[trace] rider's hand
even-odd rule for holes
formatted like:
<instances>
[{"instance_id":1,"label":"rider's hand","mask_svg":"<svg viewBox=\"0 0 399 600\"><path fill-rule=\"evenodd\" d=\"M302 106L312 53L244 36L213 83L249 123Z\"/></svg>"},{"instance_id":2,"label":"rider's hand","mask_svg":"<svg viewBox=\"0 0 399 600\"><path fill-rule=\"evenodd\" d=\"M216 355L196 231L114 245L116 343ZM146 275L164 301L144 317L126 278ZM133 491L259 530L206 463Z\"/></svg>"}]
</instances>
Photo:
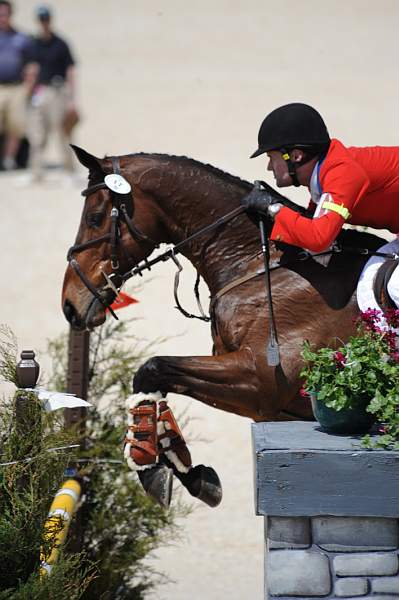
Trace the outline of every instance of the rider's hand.
<instances>
[{"instance_id":1,"label":"rider's hand","mask_svg":"<svg viewBox=\"0 0 399 600\"><path fill-rule=\"evenodd\" d=\"M248 195L241 199L241 205L249 212L256 212L267 213L270 206L276 202L276 199L272 197L270 193L264 189L259 181L255 181L254 186L252 190Z\"/></svg>"}]
</instances>

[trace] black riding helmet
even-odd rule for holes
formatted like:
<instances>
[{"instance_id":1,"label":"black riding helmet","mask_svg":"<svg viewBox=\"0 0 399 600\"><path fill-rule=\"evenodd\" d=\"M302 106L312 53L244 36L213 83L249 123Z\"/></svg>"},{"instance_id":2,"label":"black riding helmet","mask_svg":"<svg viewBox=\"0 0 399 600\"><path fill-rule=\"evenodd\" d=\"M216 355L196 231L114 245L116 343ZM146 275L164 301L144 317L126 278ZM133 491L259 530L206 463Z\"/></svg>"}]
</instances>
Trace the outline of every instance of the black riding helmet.
<instances>
[{"instance_id":1,"label":"black riding helmet","mask_svg":"<svg viewBox=\"0 0 399 600\"><path fill-rule=\"evenodd\" d=\"M271 150L287 149L296 147L301 148L318 146L319 147L326 147L330 142L330 138L325 124L320 114L313 108L307 104L299 103L292 103L280 107L271 112L263 121L258 134L258 149L250 156L253 158Z\"/></svg>"},{"instance_id":2,"label":"black riding helmet","mask_svg":"<svg viewBox=\"0 0 399 600\"><path fill-rule=\"evenodd\" d=\"M258 149L252 154L250 158L256 157L266 152L273 150L281 151L288 166L289 172L295 186L299 185L296 174L296 166L300 166L318 154L327 152L330 142L330 137L326 126L320 114L309 105L301 103L290 103L274 110L264 119L258 133ZM306 150L306 158L296 165L290 160L289 153L294 148L300 148Z\"/></svg>"}]
</instances>

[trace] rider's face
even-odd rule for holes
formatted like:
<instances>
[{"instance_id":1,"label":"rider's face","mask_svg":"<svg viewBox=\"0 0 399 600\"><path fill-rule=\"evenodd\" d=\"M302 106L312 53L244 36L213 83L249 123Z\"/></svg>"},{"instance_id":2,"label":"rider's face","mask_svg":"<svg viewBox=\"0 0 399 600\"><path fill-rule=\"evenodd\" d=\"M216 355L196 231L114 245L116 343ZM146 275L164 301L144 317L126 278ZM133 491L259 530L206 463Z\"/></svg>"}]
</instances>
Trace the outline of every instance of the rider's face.
<instances>
[{"instance_id":1,"label":"rider's face","mask_svg":"<svg viewBox=\"0 0 399 600\"><path fill-rule=\"evenodd\" d=\"M286 161L282 157L282 153L278 151L272 151L266 152L269 160L267 168L268 171L272 171L276 182L277 187L284 187L292 185L292 180L290 176L288 171L288 167Z\"/></svg>"},{"instance_id":2,"label":"rider's face","mask_svg":"<svg viewBox=\"0 0 399 600\"><path fill-rule=\"evenodd\" d=\"M1 6L0 4L0 30L5 31L6 31L10 28L11 18L11 13L10 8L6 5L2 4Z\"/></svg>"}]
</instances>

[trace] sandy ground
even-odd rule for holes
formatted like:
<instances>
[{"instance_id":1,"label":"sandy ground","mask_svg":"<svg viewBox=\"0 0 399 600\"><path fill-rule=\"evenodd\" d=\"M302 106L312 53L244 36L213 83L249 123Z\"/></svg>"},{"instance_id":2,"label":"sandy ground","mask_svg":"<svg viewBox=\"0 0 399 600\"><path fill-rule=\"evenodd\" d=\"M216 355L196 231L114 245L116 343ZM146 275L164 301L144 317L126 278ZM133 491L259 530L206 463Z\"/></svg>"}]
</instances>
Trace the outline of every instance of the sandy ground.
<instances>
[{"instance_id":1,"label":"sandy ground","mask_svg":"<svg viewBox=\"0 0 399 600\"><path fill-rule=\"evenodd\" d=\"M285 102L304 101L316 106L325 117L332 134L350 145L398 144L397 27L399 8L397 1L383 0L370 6L361 0L327 3L315 1L277 3L263 0L218 0L186 3L180 0L145 2L97 0L58 0L55 4L57 29L71 42L79 63L79 99L83 116L75 142L97 155L150 151L188 155L248 179L265 178L265 159L247 160L256 145L258 126L266 113ZM221 600L261 599L263 580L263 521L254 515L250 421L206 408L188 397L173 398L175 408L187 407L193 431L206 440L192 443L194 461L214 465L223 480L225 495L222 505L213 510L200 506L182 523L183 539L173 546L159 550L152 562L158 570L165 572L173 581L153 594L158 600ZM84 187L85 173L81 172L82 183L73 186L59 180L26 189L18 187L15 174L1 174L1 321L13 328L21 347L44 351L47 340L68 329L60 310L60 294L67 248L74 240L82 207L79 190ZM160 353L183 354L209 354L211 345L208 325L184 320L173 307L171 266L162 265L136 294L141 303L120 314L141 317L134 328L138 336L150 339L160 335L168 338ZM24 30L33 30L33 0L18 0L15 20ZM193 274L186 270L181 297L193 309L191 293ZM289 196L302 202L306 195L293 189ZM41 365L49 368L43 355Z\"/></svg>"}]
</instances>

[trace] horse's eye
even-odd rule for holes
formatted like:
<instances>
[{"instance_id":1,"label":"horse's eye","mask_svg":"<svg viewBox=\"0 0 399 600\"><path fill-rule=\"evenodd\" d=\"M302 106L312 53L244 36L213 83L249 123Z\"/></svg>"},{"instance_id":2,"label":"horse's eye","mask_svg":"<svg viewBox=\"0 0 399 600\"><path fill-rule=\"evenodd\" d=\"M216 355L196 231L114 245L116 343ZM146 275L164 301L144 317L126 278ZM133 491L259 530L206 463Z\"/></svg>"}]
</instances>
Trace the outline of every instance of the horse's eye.
<instances>
[{"instance_id":1,"label":"horse's eye","mask_svg":"<svg viewBox=\"0 0 399 600\"><path fill-rule=\"evenodd\" d=\"M100 226L102 222L104 217L104 213L102 212L96 212L94 213L88 213L86 216L86 222L89 227L98 227Z\"/></svg>"}]
</instances>

